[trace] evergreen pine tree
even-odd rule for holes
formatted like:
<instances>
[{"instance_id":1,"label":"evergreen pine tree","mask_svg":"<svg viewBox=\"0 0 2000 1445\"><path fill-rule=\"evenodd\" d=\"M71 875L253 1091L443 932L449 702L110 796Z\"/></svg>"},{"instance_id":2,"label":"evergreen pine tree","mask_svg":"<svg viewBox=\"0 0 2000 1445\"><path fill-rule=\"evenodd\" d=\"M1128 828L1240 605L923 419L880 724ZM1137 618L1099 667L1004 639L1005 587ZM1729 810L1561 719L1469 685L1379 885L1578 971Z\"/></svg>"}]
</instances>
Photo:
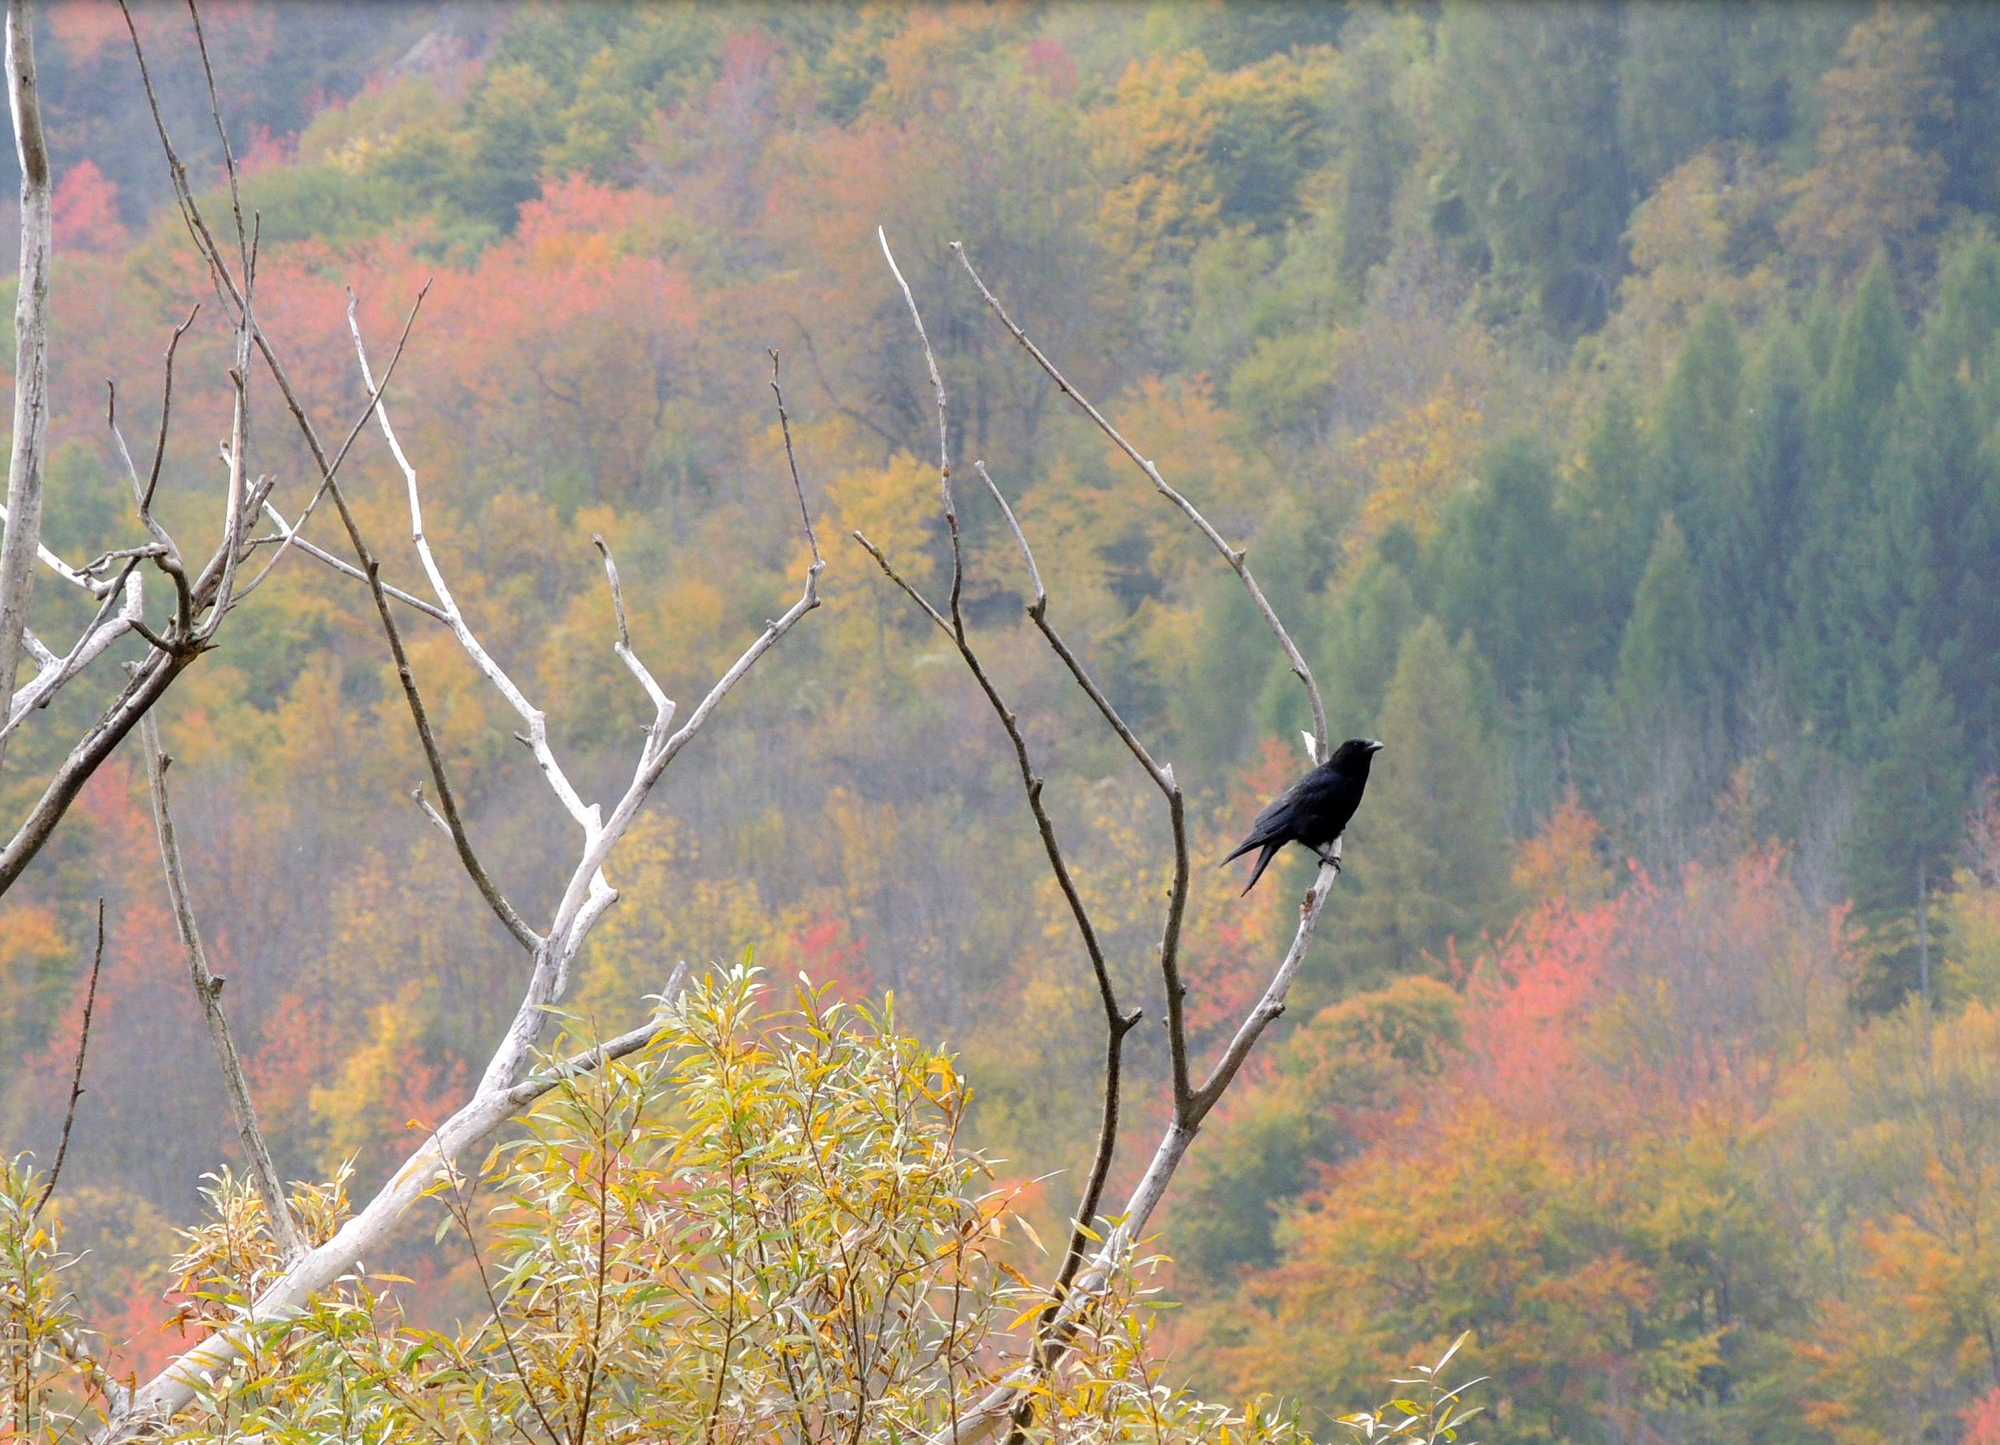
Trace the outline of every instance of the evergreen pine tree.
<instances>
[{"instance_id":1,"label":"evergreen pine tree","mask_svg":"<svg viewBox=\"0 0 2000 1445\"><path fill-rule=\"evenodd\" d=\"M1456 156L1456 206L1478 230L1493 267L1486 286L1493 309L1505 312L1525 303L1552 332L1572 336L1603 321L1624 256L1623 236L1633 195L1618 128L1618 67L1624 18L1618 11L1594 7L1532 6L1523 7L1457 6L1445 8L1438 24L1436 107L1445 138Z\"/></svg>"},{"instance_id":2,"label":"evergreen pine tree","mask_svg":"<svg viewBox=\"0 0 2000 1445\"><path fill-rule=\"evenodd\" d=\"M1726 508L1725 484L1739 463L1740 441L1737 424L1743 383L1741 351L1735 326L1726 308L1712 301L1697 315L1674 367L1661 411L1658 448L1651 491L1655 512L1673 511L1694 534L1697 548L1710 530L1709 521Z\"/></svg>"},{"instance_id":3,"label":"evergreen pine tree","mask_svg":"<svg viewBox=\"0 0 2000 1445\"><path fill-rule=\"evenodd\" d=\"M1657 517L1649 512L1644 496L1649 470L1648 451L1631 397L1623 388L1614 388L1608 395L1585 444L1583 463L1564 508L1574 542L1573 575L1579 588L1579 611L1589 638L1579 656L1581 673L1588 678L1608 679L1614 669L1619 641L1657 529Z\"/></svg>"},{"instance_id":4,"label":"evergreen pine tree","mask_svg":"<svg viewBox=\"0 0 2000 1445\"><path fill-rule=\"evenodd\" d=\"M1589 655L1598 619L1590 615L1587 581L1571 563L1565 518L1555 510L1555 463L1539 440L1522 434L1502 442L1482 461L1479 486L1459 498L1444 521L1430 565L1438 614L1454 632L1470 632L1493 671L1503 695L1511 699L1530 687L1543 692L1561 709L1573 698L1581 679L1580 659Z\"/></svg>"},{"instance_id":5,"label":"evergreen pine tree","mask_svg":"<svg viewBox=\"0 0 2000 1445\"><path fill-rule=\"evenodd\" d=\"M1934 959L1935 941L1929 937L1928 896L1949 878L1952 855L1961 833L1967 798L1963 734L1935 666L1926 660L1909 675L1899 692L1897 709L1880 733L1864 777L1849 845L1847 880L1866 947L1864 970L1857 989L1856 1004L1871 1011L1887 1010L1928 983L1926 965Z\"/></svg>"},{"instance_id":6,"label":"evergreen pine tree","mask_svg":"<svg viewBox=\"0 0 2000 1445\"><path fill-rule=\"evenodd\" d=\"M1960 248L1946 265L1943 286L1901 392L1878 476L1878 502L1887 535L1883 579L1890 630L1879 668L1890 677L1906 676L1925 658L1935 663L1959 716L1972 729L1977 746L1990 749L2000 711L2000 472L1990 449L1983 445L1978 391L2000 324L2000 247L1983 234Z\"/></svg>"},{"instance_id":7,"label":"evergreen pine tree","mask_svg":"<svg viewBox=\"0 0 2000 1445\"><path fill-rule=\"evenodd\" d=\"M1726 525L1721 545L1731 577L1731 588L1745 615L1749 654L1746 667L1775 655L1787 616L1786 577L1803 533L1805 501L1810 488L1810 373L1799 338L1791 328L1779 325L1752 367L1745 387L1744 454L1741 495Z\"/></svg>"},{"instance_id":8,"label":"evergreen pine tree","mask_svg":"<svg viewBox=\"0 0 2000 1445\"><path fill-rule=\"evenodd\" d=\"M1714 702L1726 702L1741 684L1751 649L1752 614L1744 606L1738 567L1736 532L1746 523L1742 420L1743 366L1736 328L1725 307L1712 301L1697 317L1672 374L1662 408L1652 490L1655 515L1671 514L1684 533L1697 581L1695 600L1714 677Z\"/></svg>"},{"instance_id":9,"label":"evergreen pine tree","mask_svg":"<svg viewBox=\"0 0 2000 1445\"><path fill-rule=\"evenodd\" d=\"M1322 654L1322 677L1330 727L1337 736L1349 736L1364 733L1380 713L1406 636L1421 617L1407 574L1393 562L1379 556L1370 559L1334 604Z\"/></svg>"},{"instance_id":10,"label":"evergreen pine tree","mask_svg":"<svg viewBox=\"0 0 2000 1445\"><path fill-rule=\"evenodd\" d=\"M1659 718L1692 719L1703 715L1714 700L1710 647L1701 608L1699 582L1685 537L1671 513L1662 518L1656 540L1634 599L1631 614L1620 645L1615 692L1628 717L1637 722Z\"/></svg>"},{"instance_id":11,"label":"evergreen pine tree","mask_svg":"<svg viewBox=\"0 0 2000 1445\"><path fill-rule=\"evenodd\" d=\"M1672 868L1685 862L1726 767L1716 663L1701 601L1701 583L1685 538L1671 513L1664 515L1621 642L1615 686L1620 783L1609 820L1625 837L1627 845L1651 865Z\"/></svg>"},{"instance_id":12,"label":"evergreen pine tree","mask_svg":"<svg viewBox=\"0 0 2000 1445\"><path fill-rule=\"evenodd\" d=\"M1468 944L1502 920L1510 889L1508 838L1504 827L1501 772L1479 660L1469 638L1454 649L1437 620L1428 617L1408 635L1375 730L1388 746L1378 757L1366 800L1349 832L1348 856L1359 893L1335 942L1341 968L1351 981L1364 983L1424 969L1444 957L1453 939Z\"/></svg>"},{"instance_id":13,"label":"evergreen pine tree","mask_svg":"<svg viewBox=\"0 0 2000 1445\"><path fill-rule=\"evenodd\" d=\"M1864 725L1872 720L1865 678L1857 672L1857 659L1880 655L1887 629L1881 610L1886 552L1874 478L1897 391L1906 370L1908 343L1886 264L1878 258L1867 274L1843 320L1825 379L1815 399L1810 429L1814 485L1807 502L1807 522L1786 584L1793 609L1783 648L1794 694L1805 718L1850 749L1862 742Z\"/></svg>"}]
</instances>

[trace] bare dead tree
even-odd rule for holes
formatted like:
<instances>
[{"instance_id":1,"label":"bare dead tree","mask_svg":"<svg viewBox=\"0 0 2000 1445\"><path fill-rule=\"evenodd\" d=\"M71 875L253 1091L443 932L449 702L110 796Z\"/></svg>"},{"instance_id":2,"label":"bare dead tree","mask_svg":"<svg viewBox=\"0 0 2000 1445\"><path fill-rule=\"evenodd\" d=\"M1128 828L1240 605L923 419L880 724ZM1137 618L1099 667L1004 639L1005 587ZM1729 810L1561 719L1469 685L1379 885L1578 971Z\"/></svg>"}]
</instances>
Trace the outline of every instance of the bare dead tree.
<instances>
[{"instance_id":1,"label":"bare dead tree","mask_svg":"<svg viewBox=\"0 0 2000 1445\"><path fill-rule=\"evenodd\" d=\"M197 1344L133 1393L128 1409L108 1425L104 1438L117 1441L154 1427L193 1401L201 1385L243 1352L250 1327L292 1314L376 1249L420 1198L451 1176L465 1156L501 1124L571 1075L635 1051L654 1039L660 1025L649 1022L556 1068L531 1074L532 1057L567 986L570 966L593 926L619 896L604 874L607 861L666 769L745 674L819 602L818 581L823 567L796 470L792 478L812 555L798 600L760 633L675 730L677 708L630 646L629 631L622 626L613 647L654 704L654 717L642 741L631 781L610 809L582 800L549 743L545 718L482 644L456 603L424 533L418 473L402 447L380 396L357 323L353 331L357 359L385 445L404 477L414 544L446 624L473 663L520 717L543 777L583 836L579 854L546 930L533 932L533 970L514 1018L491 1056L473 1094L399 1167L380 1191L333 1236L291 1263L250 1306L246 1325L218 1332ZM391 638L397 636L379 581L379 563L364 550L364 570ZM329 490L360 547L359 531L331 479L331 462L325 464ZM622 620L622 592L608 548L604 548L608 582ZM293 413L316 456L325 455L301 407ZM275 377L284 375L274 351L265 350ZM451 823L433 812L432 817L458 840ZM435 767L435 740L426 749Z\"/></svg>"},{"instance_id":2,"label":"bare dead tree","mask_svg":"<svg viewBox=\"0 0 2000 1445\"><path fill-rule=\"evenodd\" d=\"M32 31L32 14L25 0L9 0L6 17L6 48L9 100L22 179L19 278L15 315L17 344L15 401L4 539L0 539L0 697L12 698L27 625L27 615L40 539L43 481L48 425L47 358L48 278L52 240L52 193L49 159L40 116ZM39 666L49 668L45 649L33 648ZM9 733L0 729L0 759Z\"/></svg>"},{"instance_id":3,"label":"bare dead tree","mask_svg":"<svg viewBox=\"0 0 2000 1445\"><path fill-rule=\"evenodd\" d=\"M1011 1426L1017 1433L1031 1421L1034 1382L1059 1365L1091 1300L1101 1296L1151 1219L1202 1123L1227 1091L1266 1028L1281 1014L1341 864L1338 844L1322 863L1301 905L1296 933L1261 994L1198 1085L1192 1070L1184 1010L1187 987L1178 968L1190 880L1184 794L1171 766L1156 759L1049 619L1049 596L1024 530L982 462L974 464L1006 520L1030 577L1027 614L1070 676L1164 798L1175 865L1156 959L1165 991L1171 1071L1171 1120L1138 1184L1106 1233L1096 1230L1103 1190L1117 1146L1122 1042L1139 1017L1120 1010L1099 943L1061 851L1017 719L992 682L964 625L960 604L964 570L960 522L951 484L947 394L914 297L879 229L884 256L910 311L933 390L938 417L941 499L952 559L949 600L941 610L906 580L886 554L858 532L854 535L883 571L950 639L1007 732L1052 873L1067 901L1097 982L1106 1022L1106 1065L1099 1137L1065 1255L1038 1324L1030 1357L1006 1375L931 1445L968 1445ZM1311 668L1256 581L1243 548L1230 545L1200 511L1064 377L979 278L960 244L953 244L965 270L994 314L1052 381L1212 544L1243 583L1306 693L1314 724L1308 747L1317 762L1331 755L1323 702Z\"/></svg>"},{"instance_id":4,"label":"bare dead tree","mask_svg":"<svg viewBox=\"0 0 2000 1445\"><path fill-rule=\"evenodd\" d=\"M877 235L886 261L906 301L922 350L934 393L938 426L941 499L949 535L952 565L947 612L941 612L897 571L884 552L859 531L852 534L888 577L948 636L997 717L1012 745L1023 788L1052 873L1059 886L1088 959L1106 1021L1106 1065L1098 1141L1056 1285L1058 1295L1069 1287L1086 1249L1114 1153L1119 1119L1123 1042L1143 1017L1139 1009L1127 1013L1120 1005L1098 933L1066 861L1051 818L1043 802L1044 780L1035 770L1017 716L999 692L970 638L962 612L964 558L949 457L948 399L918 306L880 227ZM1184 901L1186 888L1185 847L1175 895Z\"/></svg>"}]
</instances>

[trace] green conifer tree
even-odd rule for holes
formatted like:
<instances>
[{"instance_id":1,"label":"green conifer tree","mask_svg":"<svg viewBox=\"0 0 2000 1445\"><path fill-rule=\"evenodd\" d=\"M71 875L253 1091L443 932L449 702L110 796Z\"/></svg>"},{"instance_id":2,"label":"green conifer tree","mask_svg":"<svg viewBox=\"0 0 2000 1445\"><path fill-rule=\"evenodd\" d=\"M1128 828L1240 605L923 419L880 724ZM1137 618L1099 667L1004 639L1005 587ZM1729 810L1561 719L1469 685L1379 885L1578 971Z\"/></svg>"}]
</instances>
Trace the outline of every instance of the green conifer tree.
<instances>
[{"instance_id":1,"label":"green conifer tree","mask_svg":"<svg viewBox=\"0 0 2000 1445\"><path fill-rule=\"evenodd\" d=\"M1445 8L1437 29L1437 108L1445 139L1457 157L1455 197L1484 243L1493 268L1487 285L1491 308L1503 314L1522 304L1555 333L1571 336L1600 324L1608 310L1623 257L1623 233L1633 194L1618 127L1618 69L1624 17L1613 9L1536 6L1514 8L1469 5Z\"/></svg>"},{"instance_id":2,"label":"green conifer tree","mask_svg":"<svg viewBox=\"0 0 2000 1445\"><path fill-rule=\"evenodd\" d=\"M1786 576L1800 544L1805 502L1810 486L1810 374L1800 338L1790 327L1779 325L1751 368L1745 387L1744 454L1740 493L1725 522L1721 545L1730 577L1730 591L1745 614L1749 666L1775 655L1787 615Z\"/></svg>"},{"instance_id":3,"label":"green conifer tree","mask_svg":"<svg viewBox=\"0 0 2000 1445\"><path fill-rule=\"evenodd\" d=\"M1926 658L1935 663L1959 717L1972 729L1977 746L1991 746L2000 709L2000 659L1994 647L1994 618L2000 615L2000 470L1986 445L1979 396L2000 322L2000 246L1982 234L1956 251L1945 267L1943 286L1899 397L1877 480L1878 506L1884 520L1883 610L1891 626L1877 668L1890 677L1905 677Z\"/></svg>"},{"instance_id":4,"label":"green conifer tree","mask_svg":"<svg viewBox=\"0 0 2000 1445\"><path fill-rule=\"evenodd\" d=\"M1650 456L1631 394L1620 386L1609 393L1585 444L1583 459L1564 507L1574 541L1573 574L1579 587L1579 610L1591 632L1580 660L1585 677L1608 680L1614 668L1619 641L1657 529L1657 517L1649 511L1645 498Z\"/></svg>"},{"instance_id":5,"label":"green conifer tree","mask_svg":"<svg viewBox=\"0 0 2000 1445\"><path fill-rule=\"evenodd\" d=\"M1825 381L1815 398L1811 426L1814 487L1807 501L1805 530L1787 582L1793 610L1783 649L1794 693L1805 717L1851 750L1862 741L1873 695L1856 667L1856 660L1879 652L1886 629L1880 599L1886 555L1875 478L1896 395L1907 368L1908 341L1887 266L1879 258L1866 275L1841 324Z\"/></svg>"},{"instance_id":6,"label":"green conifer tree","mask_svg":"<svg viewBox=\"0 0 2000 1445\"><path fill-rule=\"evenodd\" d=\"M1426 618L1407 637L1375 730L1388 746L1378 757L1367 798L1350 831L1348 855L1359 892L1332 936L1341 972L1351 981L1364 984L1435 967L1455 940L1468 945L1504 919L1512 882L1504 823L1502 773L1479 657L1469 638L1453 648L1436 618Z\"/></svg>"},{"instance_id":7,"label":"green conifer tree","mask_svg":"<svg viewBox=\"0 0 2000 1445\"><path fill-rule=\"evenodd\" d=\"M1849 845L1847 879L1865 946L1865 963L1856 994L1857 1005L1872 1012L1890 1009L1911 993L1925 990L1936 949L1928 915L1929 894L1949 879L1951 859L1961 834L1968 796L1963 733L1935 665L1924 661L1903 682L1894 714L1880 731L1863 781Z\"/></svg>"},{"instance_id":8,"label":"green conifer tree","mask_svg":"<svg viewBox=\"0 0 2000 1445\"><path fill-rule=\"evenodd\" d=\"M1628 717L1636 723L1664 717L1683 719L1701 715L1714 700L1712 660L1701 604L1699 579L1684 534L1671 513L1663 516L1619 649L1615 692Z\"/></svg>"},{"instance_id":9,"label":"green conifer tree","mask_svg":"<svg viewBox=\"0 0 2000 1445\"><path fill-rule=\"evenodd\" d=\"M1572 562L1565 517L1557 512L1555 465L1545 446L1536 438L1520 434L1498 444L1480 464L1478 486L1458 498L1443 522L1430 565L1437 613L1453 632L1471 632L1504 697L1513 698L1531 687L1546 694L1561 713L1576 693L1595 630L1586 578Z\"/></svg>"},{"instance_id":10,"label":"green conifer tree","mask_svg":"<svg viewBox=\"0 0 2000 1445\"><path fill-rule=\"evenodd\" d=\"M1393 562L1379 556L1369 560L1332 605L1320 675L1325 686L1329 725L1339 737L1365 732L1379 714L1393 676L1405 638L1421 617L1407 574Z\"/></svg>"}]
</instances>

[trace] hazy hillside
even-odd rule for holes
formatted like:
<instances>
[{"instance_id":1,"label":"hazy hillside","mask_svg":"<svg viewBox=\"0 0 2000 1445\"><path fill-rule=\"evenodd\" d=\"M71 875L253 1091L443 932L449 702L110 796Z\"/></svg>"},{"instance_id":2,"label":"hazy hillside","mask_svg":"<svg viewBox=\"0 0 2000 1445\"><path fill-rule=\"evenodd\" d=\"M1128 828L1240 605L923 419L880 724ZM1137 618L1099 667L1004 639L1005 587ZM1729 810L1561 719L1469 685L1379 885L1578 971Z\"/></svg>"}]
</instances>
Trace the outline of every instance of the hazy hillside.
<instances>
[{"instance_id":1,"label":"hazy hillside","mask_svg":"<svg viewBox=\"0 0 2000 1445\"><path fill-rule=\"evenodd\" d=\"M953 241L1055 359L1249 555L1320 672L1335 732L1388 742L1275 1058L1204 1133L1161 1245L1178 1260L1177 1370L1333 1412L1463 1329L1495 1403L1490 1441L2000 1441L2000 203L2000 9L1982 5L283 5L218 8L209 44L261 234L260 310L330 418L359 408L343 288L380 349L431 280L390 399L467 614L538 698L582 779L611 788L646 713L619 661L592 533L616 547L637 646L675 697L688 696L787 602L800 560L765 347L781 351L805 481L828 543L827 607L747 683L613 863L624 900L595 935L575 1007L616 1027L676 960L740 961L899 1001L904 1026L957 1048L976 1084L978 1141L1023 1179L1087 1161L1101 1043L1093 993L992 718L946 647L845 536L859 527L935 578L946 560L929 386L873 232L885 228L937 340L963 465L982 458L1033 536L1055 616L1190 791L1198 862L1190 950L1204 1048L1257 986L1306 872L1293 858L1246 899L1212 862L1297 769L1305 703L1234 580L993 323L947 247ZM518 957L407 796L423 769L362 587L291 558L165 708L199 894L261 1099L300 1174L387 1168L407 1121L436 1114L510 1012ZM103 775L0 913L5 1143L46 1151L60 1116L94 900L109 898L111 941L72 1173L97 1308L157 1355L161 1279L144 1271L232 1141L176 954L136 757ZM55 6L41 39L57 169L52 548L74 560L137 541L103 421L106 377L146 434L167 333L203 295L116 9ZM1027 576L990 498L965 491L969 615L1029 725L1121 984L1157 1018L1159 805L1023 620ZM441 633L413 632L413 654L487 858L528 905L571 840L498 705ZM182 10L137 11L168 125L217 201L219 152ZM209 384L185 397L161 508L192 516L229 400ZM0 800L25 807L92 699L68 696L11 744ZM352 462L360 510L378 538L408 534L390 458L370 437ZM309 495L307 462L265 394L251 447L291 507ZM416 1290L443 1308L472 1288L462 1263L410 1245ZM182 348L183 376L220 377L230 331L210 306ZM1150 1023L1131 1040L1135 1094L1164 1076L1165 1039Z\"/></svg>"}]
</instances>

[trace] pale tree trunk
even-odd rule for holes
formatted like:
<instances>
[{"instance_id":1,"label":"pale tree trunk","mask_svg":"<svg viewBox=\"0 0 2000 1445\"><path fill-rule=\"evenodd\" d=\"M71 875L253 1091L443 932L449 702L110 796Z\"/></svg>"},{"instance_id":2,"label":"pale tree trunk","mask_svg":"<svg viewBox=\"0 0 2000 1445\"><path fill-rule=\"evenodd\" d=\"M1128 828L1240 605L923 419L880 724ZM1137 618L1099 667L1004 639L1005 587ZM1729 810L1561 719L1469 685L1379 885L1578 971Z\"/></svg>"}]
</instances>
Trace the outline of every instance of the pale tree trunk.
<instances>
[{"instance_id":1,"label":"pale tree trunk","mask_svg":"<svg viewBox=\"0 0 2000 1445\"><path fill-rule=\"evenodd\" d=\"M48 271L51 251L51 188L48 155L40 118L30 12L27 0L9 0L5 24L9 98L21 175L21 242L15 321L17 335L16 386L4 543L0 543L0 699L12 699L25 628L41 529L43 475L48 423L47 370ZM0 758L4 757L6 735L0 732Z\"/></svg>"}]
</instances>

